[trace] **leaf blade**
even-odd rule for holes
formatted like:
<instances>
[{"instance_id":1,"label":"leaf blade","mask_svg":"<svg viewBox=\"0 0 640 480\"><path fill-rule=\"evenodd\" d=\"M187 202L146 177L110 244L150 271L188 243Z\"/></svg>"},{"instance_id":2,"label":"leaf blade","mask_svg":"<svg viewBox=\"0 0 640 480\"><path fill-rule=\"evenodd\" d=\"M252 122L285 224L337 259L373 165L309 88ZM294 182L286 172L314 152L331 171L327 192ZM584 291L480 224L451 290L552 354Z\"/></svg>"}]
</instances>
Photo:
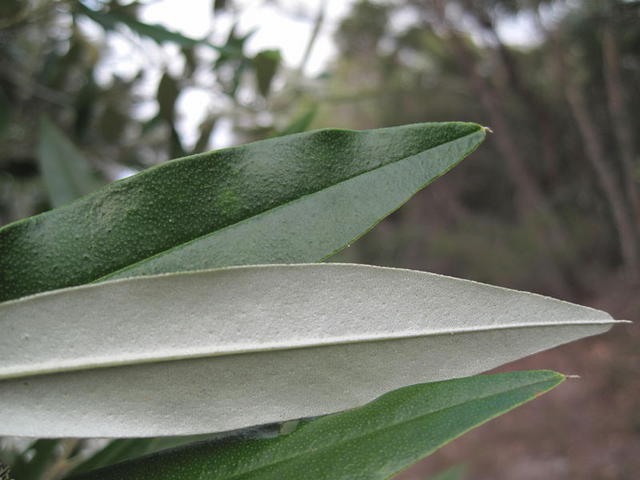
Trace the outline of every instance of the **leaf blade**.
<instances>
[{"instance_id":1,"label":"leaf blade","mask_svg":"<svg viewBox=\"0 0 640 480\"><path fill-rule=\"evenodd\" d=\"M93 436L108 437L182 435L231 430L251 425L319 415L358 406L387 391L412 383L472 375L553 346L606 331L615 322L606 313L539 296L422 272L357 265L321 264L227 268L219 270L119 280L42 294L0 305L4 336L0 340L0 403L6 406L0 413L0 422L5 434L43 436Z\"/></svg>"},{"instance_id":2,"label":"leaf blade","mask_svg":"<svg viewBox=\"0 0 640 480\"><path fill-rule=\"evenodd\" d=\"M268 440L230 442L221 444L214 442L197 444L147 457L86 474L78 479L97 480L152 478L168 479L180 472L180 478L191 479L205 471L210 480L263 480L295 478L307 478L312 473L315 480L355 479L382 480L394 475L463 433L555 387L565 379L563 375L547 371L505 373L410 386L387 394L360 408L306 422L291 434Z\"/></svg>"},{"instance_id":3,"label":"leaf blade","mask_svg":"<svg viewBox=\"0 0 640 480\"><path fill-rule=\"evenodd\" d=\"M115 276L129 276L220 267L236 264L316 261L339 250L370 229L385 215L396 209L418 190L444 173L477 147L485 135L484 129L476 124L449 123L445 124L420 124L369 131L324 130L271 139L246 145L188 157L156 167L110 185L91 195L59 209L0 228L0 301L48 290L86 283ZM298 201L306 204L281 217L268 213ZM399 170L394 177L401 183L385 182L385 172ZM212 247L226 248L227 243L234 249L211 251ZM337 197L327 190L333 187L341 192ZM375 183L367 182L360 177L376 177ZM384 189L372 196L371 187Z\"/></svg>"},{"instance_id":4,"label":"leaf blade","mask_svg":"<svg viewBox=\"0 0 640 480\"><path fill-rule=\"evenodd\" d=\"M52 205L56 207L66 204L93 191L99 186L99 182L92 174L89 163L83 155L60 130L47 117L41 117L38 150L38 162L48 190Z\"/></svg>"},{"instance_id":5,"label":"leaf blade","mask_svg":"<svg viewBox=\"0 0 640 480\"><path fill-rule=\"evenodd\" d=\"M161 25L144 23L129 15L123 12L95 10L86 6L82 2L78 2L77 5L78 12L85 15L107 31L114 30L118 24L124 24L132 31L141 36L146 37L151 39L160 45L166 42L173 43L181 47L189 48L199 45L205 45L215 50L224 51L224 48L216 46L205 40L194 39L168 29Z\"/></svg>"}]
</instances>

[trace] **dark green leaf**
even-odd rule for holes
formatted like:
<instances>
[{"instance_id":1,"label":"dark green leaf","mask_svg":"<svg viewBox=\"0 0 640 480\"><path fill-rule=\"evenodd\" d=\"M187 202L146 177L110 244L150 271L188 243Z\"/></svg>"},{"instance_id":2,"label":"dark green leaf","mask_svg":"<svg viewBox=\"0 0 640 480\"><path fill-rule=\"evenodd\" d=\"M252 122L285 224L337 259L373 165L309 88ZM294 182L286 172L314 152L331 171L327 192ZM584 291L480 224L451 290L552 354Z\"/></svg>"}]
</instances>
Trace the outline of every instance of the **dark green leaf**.
<instances>
[{"instance_id":1,"label":"dark green leaf","mask_svg":"<svg viewBox=\"0 0 640 480\"><path fill-rule=\"evenodd\" d=\"M234 97L243 77L244 72L250 67L251 63L244 53L244 46L246 42L253 34L256 30L253 30L244 35L237 35L236 32L237 25L233 25L229 32L227 40L219 56L213 66L219 81L223 88L225 93L230 96Z\"/></svg>"},{"instance_id":2,"label":"dark green leaf","mask_svg":"<svg viewBox=\"0 0 640 480\"><path fill-rule=\"evenodd\" d=\"M464 477L465 471L464 466L455 466L448 469L426 479L424 480L460 480Z\"/></svg>"},{"instance_id":3,"label":"dark green leaf","mask_svg":"<svg viewBox=\"0 0 640 480\"><path fill-rule=\"evenodd\" d=\"M10 122L11 112L11 103L8 97L2 88L0 86L0 136L8 126Z\"/></svg>"},{"instance_id":4,"label":"dark green leaf","mask_svg":"<svg viewBox=\"0 0 640 480\"><path fill-rule=\"evenodd\" d=\"M0 4L0 18L4 18L5 23L8 19L10 23L14 19L11 17L17 17L21 12L24 8L28 8L28 4L20 0L3 0Z\"/></svg>"},{"instance_id":5,"label":"dark green leaf","mask_svg":"<svg viewBox=\"0 0 640 480\"><path fill-rule=\"evenodd\" d=\"M208 46L220 51L220 48L204 40L199 40L187 37L179 33L170 30L160 25L150 24L146 24L121 11L112 11L108 12L95 10L87 7L83 3L78 3L77 6L79 12L90 18L101 26L106 30L113 30L120 24L124 24L131 30L139 35L147 37L153 40L159 44L166 42L174 43L181 47L189 48L199 44Z\"/></svg>"},{"instance_id":6,"label":"dark green leaf","mask_svg":"<svg viewBox=\"0 0 640 480\"><path fill-rule=\"evenodd\" d=\"M324 130L265 140L242 146L197 155L166 163L110 185L92 195L59 209L0 228L0 301L33 293L105 279L246 264L311 262L326 258L365 233L382 218L395 210L420 189L449 170L476 148L486 135L483 127L468 123L436 123L411 125L370 131Z\"/></svg>"},{"instance_id":7,"label":"dark green leaf","mask_svg":"<svg viewBox=\"0 0 640 480\"><path fill-rule=\"evenodd\" d=\"M314 104L307 110L297 117L278 134L278 136L299 133L306 131L310 126L317 114L318 110L318 105Z\"/></svg>"},{"instance_id":8,"label":"dark green leaf","mask_svg":"<svg viewBox=\"0 0 640 480\"><path fill-rule=\"evenodd\" d=\"M174 122L175 110L175 104L180 93L180 89L176 80L166 71L161 78L159 83L156 97L159 107L159 116L171 124Z\"/></svg>"},{"instance_id":9,"label":"dark green leaf","mask_svg":"<svg viewBox=\"0 0 640 480\"><path fill-rule=\"evenodd\" d=\"M197 141L193 149L193 154L200 153L206 150L209 146L209 142L217 121L217 117L212 116L204 119L200 125L199 130L199 136Z\"/></svg>"},{"instance_id":10,"label":"dark green leaf","mask_svg":"<svg viewBox=\"0 0 640 480\"><path fill-rule=\"evenodd\" d=\"M9 478L14 478L17 480L39 480L48 467L56 460L58 453L58 447L61 440L45 439L41 439L36 441L18 457L12 466L11 470L12 476Z\"/></svg>"},{"instance_id":11,"label":"dark green leaf","mask_svg":"<svg viewBox=\"0 0 640 480\"><path fill-rule=\"evenodd\" d=\"M258 53L253 60L253 64L256 75L257 86L259 91L263 97L267 97L271 88L272 81L279 67L281 60L281 55L279 50L265 50Z\"/></svg>"},{"instance_id":12,"label":"dark green leaf","mask_svg":"<svg viewBox=\"0 0 640 480\"><path fill-rule=\"evenodd\" d=\"M213 0L213 8L214 12L228 8L228 7L231 2L228 0Z\"/></svg>"},{"instance_id":13,"label":"dark green leaf","mask_svg":"<svg viewBox=\"0 0 640 480\"><path fill-rule=\"evenodd\" d=\"M238 437L257 439L262 438L272 438L278 435L280 430L278 423L255 427L251 427L237 431L214 434L171 437L120 439L111 441L103 448L75 468L69 474L78 474L141 456L147 454L201 440L214 438L219 441L226 437Z\"/></svg>"},{"instance_id":14,"label":"dark green leaf","mask_svg":"<svg viewBox=\"0 0 640 480\"><path fill-rule=\"evenodd\" d=\"M555 387L565 379L562 375L547 371L529 371L480 376L412 386L391 392L360 408L303 422L294 432L273 439L259 440L241 439L203 442L162 452L79 476L76 480L139 480L152 478L156 480L290 480L306 479L321 480L382 480L387 479L469 430L526 402Z\"/></svg>"}]
</instances>

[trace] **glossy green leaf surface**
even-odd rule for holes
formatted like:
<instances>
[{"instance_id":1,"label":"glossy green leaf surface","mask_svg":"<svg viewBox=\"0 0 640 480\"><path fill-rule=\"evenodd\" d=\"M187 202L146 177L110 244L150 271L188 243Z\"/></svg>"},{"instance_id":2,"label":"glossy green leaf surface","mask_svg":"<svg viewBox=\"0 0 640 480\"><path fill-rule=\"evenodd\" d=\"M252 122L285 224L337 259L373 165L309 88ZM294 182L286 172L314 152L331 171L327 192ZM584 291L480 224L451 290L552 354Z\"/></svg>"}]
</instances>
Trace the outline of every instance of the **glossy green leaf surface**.
<instances>
[{"instance_id":1,"label":"glossy green leaf surface","mask_svg":"<svg viewBox=\"0 0 640 480\"><path fill-rule=\"evenodd\" d=\"M95 190L100 184L92 172L89 163L82 153L71 142L58 127L49 120L43 116L40 123L39 141L37 153L39 166L48 190L52 205L55 207L66 204Z\"/></svg>"},{"instance_id":2,"label":"glossy green leaf surface","mask_svg":"<svg viewBox=\"0 0 640 480\"><path fill-rule=\"evenodd\" d=\"M403 204L417 191L447 171L478 146L486 132L478 125L465 123L419 124L370 131L324 130L274 138L245 145L187 157L161 165L110 185L69 205L0 228L0 301L38 292L112 278L251 264L311 262L326 258L362 235L380 220Z\"/></svg>"},{"instance_id":3,"label":"glossy green leaf surface","mask_svg":"<svg viewBox=\"0 0 640 480\"><path fill-rule=\"evenodd\" d=\"M547 371L525 371L467 378L411 386L386 394L361 408L304 422L292 433L272 439L203 442L163 452L75 477L79 480L145 480L150 478L161 480L385 480L467 431L526 402L555 387L565 379L562 375Z\"/></svg>"},{"instance_id":4,"label":"glossy green leaf surface","mask_svg":"<svg viewBox=\"0 0 640 480\"><path fill-rule=\"evenodd\" d=\"M330 413L359 406L386 392L406 385L472 375L548 348L608 330L615 321L605 312L536 295L418 271L345 264L311 264L254 266L118 280L49 292L0 304L0 435L55 437L145 437L207 433Z\"/></svg>"}]
</instances>

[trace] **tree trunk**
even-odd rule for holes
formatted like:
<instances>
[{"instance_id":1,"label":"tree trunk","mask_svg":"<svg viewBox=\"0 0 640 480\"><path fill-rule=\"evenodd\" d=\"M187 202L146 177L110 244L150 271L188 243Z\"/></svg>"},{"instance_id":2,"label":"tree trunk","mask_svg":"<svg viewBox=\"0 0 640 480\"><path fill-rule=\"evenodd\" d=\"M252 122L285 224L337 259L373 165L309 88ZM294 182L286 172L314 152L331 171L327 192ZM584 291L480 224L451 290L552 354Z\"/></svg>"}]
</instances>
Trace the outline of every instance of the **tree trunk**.
<instances>
[{"instance_id":1,"label":"tree trunk","mask_svg":"<svg viewBox=\"0 0 640 480\"><path fill-rule=\"evenodd\" d=\"M598 183L603 193L613 217L625 273L632 279L637 279L639 275L639 268L640 248L638 244L633 223L625 202L625 197L621 192L617 180L605 160L605 147L596 123L588 109L586 100L580 86L568 71L564 47L557 31L546 29L539 16L539 12L534 9L538 25L545 33L551 49L551 66L552 74L555 78L555 83L563 88L563 95L578 126L578 131L582 139L587 159L596 173Z\"/></svg>"},{"instance_id":2,"label":"tree trunk","mask_svg":"<svg viewBox=\"0 0 640 480\"><path fill-rule=\"evenodd\" d=\"M541 137L542 157L546 172L549 177L556 177L558 170L558 157L555 147L558 143L552 117L540 98L527 85L522 79L515 59L500 36L496 28L495 23L479 1L471 0L464 0L465 7L475 18L477 22L490 36L496 47L497 56L505 72L509 89L524 106L535 120L535 125L540 129Z\"/></svg>"},{"instance_id":3,"label":"tree trunk","mask_svg":"<svg viewBox=\"0 0 640 480\"><path fill-rule=\"evenodd\" d=\"M434 1L440 21L446 29L450 46L455 57L465 71L473 91L477 95L491 122L491 127L495 129L495 137L497 149L505 161L509 175L516 188L515 203L519 220L525 223L533 221L540 240L550 246L549 256L541 260L546 266L550 289L555 292L567 292L567 284L563 273L553 258L553 250L561 249L566 243L564 230L540 187L523 154L515 142L516 136L507 117L503 98L485 77L478 71L475 58L455 28L447 18L445 5L442 0Z\"/></svg>"},{"instance_id":4,"label":"tree trunk","mask_svg":"<svg viewBox=\"0 0 640 480\"><path fill-rule=\"evenodd\" d=\"M640 235L640 200L637 186L634 180L634 170L635 152L631 120L626 108L625 97L625 86L622 80L619 53L612 26L609 21L605 21L602 34L603 62L604 76L606 83L608 107L612 120L616 139L619 150L622 167L623 181L633 217L636 221L637 227L637 234Z\"/></svg>"},{"instance_id":5,"label":"tree trunk","mask_svg":"<svg viewBox=\"0 0 640 480\"><path fill-rule=\"evenodd\" d=\"M612 211L614 222L618 233L623 261L627 272L631 278L636 278L638 273L639 252L633 225L625 203L625 199L610 168L605 161L605 151L600 134L587 106L586 101L579 85L572 82L565 82L565 93L573 115L575 119L584 142L586 157L594 169L601 187Z\"/></svg>"}]
</instances>

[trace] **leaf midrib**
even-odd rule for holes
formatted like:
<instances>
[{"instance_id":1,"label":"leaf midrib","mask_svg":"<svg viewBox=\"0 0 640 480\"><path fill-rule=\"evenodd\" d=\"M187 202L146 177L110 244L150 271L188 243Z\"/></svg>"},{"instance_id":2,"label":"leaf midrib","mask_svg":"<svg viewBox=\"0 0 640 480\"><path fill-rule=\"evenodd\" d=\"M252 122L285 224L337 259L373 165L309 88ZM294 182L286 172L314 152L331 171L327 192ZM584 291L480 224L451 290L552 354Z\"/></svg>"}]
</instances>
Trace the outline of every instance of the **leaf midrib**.
<instances>
[{"instance_id":1,"label":"leaf midrib","mask_svg":"<svg viewBox=\"0 0 640 480\"><path fill-rule=\"evenodd\" d=\"M619 322L612 319L605 319L601 320L588 320L556 322L539 322L524 324L515 324L492 326L485 326L433 331L425 333L393 336L394 335L376 337L356 338L320 343L289 345L275 345L259 348L230 350L211 352L200 352L191 354L130 358L119 361L106 361L102 363L67 364L57 368L42 369L27 371L22 370L17 372L0 374L0 381L18 378L23 378L44 375L68 373L102 369L168 362L193 360L247 354L254 354L328 347L403 340L471 333L479 333L504 330L552 327L609 325Z\"/></svg>"}]
</instances>

